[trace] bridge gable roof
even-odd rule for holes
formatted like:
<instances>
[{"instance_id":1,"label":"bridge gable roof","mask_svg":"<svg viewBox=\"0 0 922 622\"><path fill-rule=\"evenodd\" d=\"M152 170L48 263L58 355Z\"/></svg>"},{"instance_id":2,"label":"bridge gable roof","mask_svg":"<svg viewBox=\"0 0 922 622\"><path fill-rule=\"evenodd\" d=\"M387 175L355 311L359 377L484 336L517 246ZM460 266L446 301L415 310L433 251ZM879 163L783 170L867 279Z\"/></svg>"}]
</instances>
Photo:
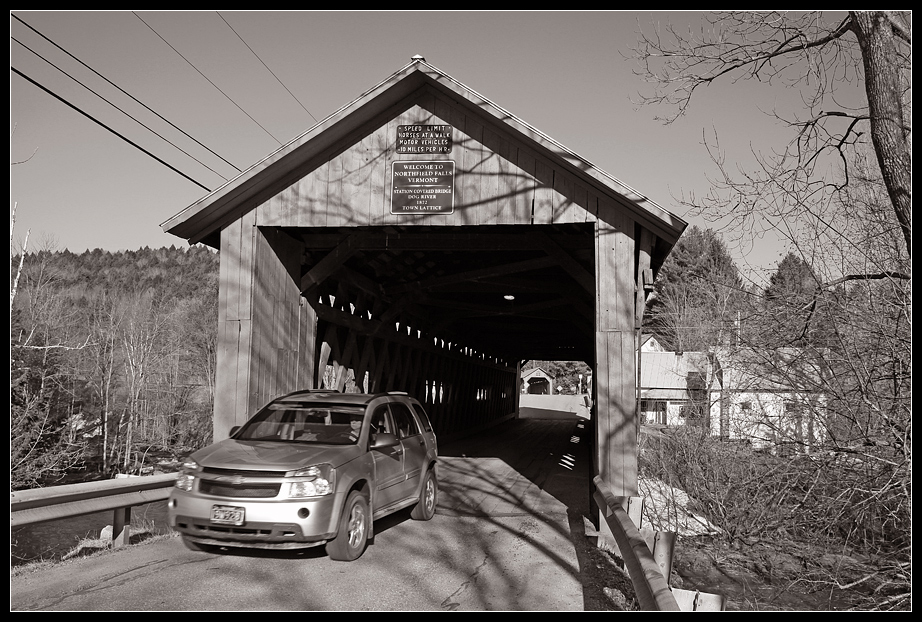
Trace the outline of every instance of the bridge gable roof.
<instances>
[{"instance_id":1,"label":"bridge gable roof","mask_svg":"<svg viewBox=\"0 0 922 622\"><path fill-rule=\"evenodd\" d=\"M161 224L164 231L181 237L192 243L205 243L218 248L220 229L266 201L355 142L412 107L432 107L435 100L446 101L483 125L523 146L599 197L593 213L579 220L619 220L625 213L657 236L662 247L654 252L662 258L682 233L686 223L627 185L590 163L545 134L428 63L420 57L415 57L410 63L240 174Z\"/></svg>"}]
</instances>

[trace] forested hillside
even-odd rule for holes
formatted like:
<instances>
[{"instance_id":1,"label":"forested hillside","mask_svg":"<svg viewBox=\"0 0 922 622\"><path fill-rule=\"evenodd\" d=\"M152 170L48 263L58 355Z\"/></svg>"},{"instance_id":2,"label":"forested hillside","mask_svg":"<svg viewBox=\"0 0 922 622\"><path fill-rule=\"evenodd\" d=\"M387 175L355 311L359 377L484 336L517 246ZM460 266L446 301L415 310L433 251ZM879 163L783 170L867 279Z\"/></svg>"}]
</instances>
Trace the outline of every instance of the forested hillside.
<instances>
[{"instance_id":1,"label":"forested hillside","mask_svg":"<svg viewBox=\"0 0 922 622\"><path fill-rule=\"evenodd\" d=\"M148 473L157 456L174 455L211 441L217 306L218 253L203 247L183 249L172 247L111 253L97 249L78 254L67 251L41 251L11 258L11 488L16 489L60 482L66 474Z\"/></svg>"}]
</instances>

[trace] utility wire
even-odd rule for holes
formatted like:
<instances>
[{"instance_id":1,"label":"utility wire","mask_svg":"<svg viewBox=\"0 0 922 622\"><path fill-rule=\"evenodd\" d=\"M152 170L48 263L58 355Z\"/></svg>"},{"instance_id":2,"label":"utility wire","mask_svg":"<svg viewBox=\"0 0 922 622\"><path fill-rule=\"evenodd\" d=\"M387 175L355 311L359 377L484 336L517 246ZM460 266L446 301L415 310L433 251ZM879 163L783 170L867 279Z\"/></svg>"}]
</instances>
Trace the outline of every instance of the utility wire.
<instances>
[{"instance_id":1,"label":"utility wire","mask_svg":"<svg viewBox=\"0 0 922 622\"><path fill-rule=\"evenodd\" d=\"M268 66L234 28L220 13L218 10L216 13L253 54L279 83L305 111L316 124L317 120L314 116L292 92L288 88Z\"/></svg>"},{"instance_id":2,"label":"utility wire","mask_svg":"<svg viewBox=\"0 0 922 622\"><path fill-rule=\"evenodd\" d=\"M130 114L120 108L91 88L81 82L53 63L14 37L11 37L12 40L31 52L36 56L50 65L98 97L124 114L155 135L200 164L226 181L228 179L181 148Z\"/></svg>"},{"instance_id":3,"label":"utility wire","mask_svg":"<svg viewBox=\"0 0 922 622\"><path fill-rule=\"evenodd\" d=\"M198 73L226 98L257 125L267 134L281 146L283 143L257 121L222 90L212 81L206 76L193 64L144 20L136 12L132 11L136 16L143 23L156 35L184 60Z\"/></svg>"},{"instance_id":4,"label":"utility wire","mask_svg":"<svg viewBox=\"0 0 922 622\"><path fill-rule=\"evenodd\" d=\"M171 122L142 102L91 67L29 24L24 21L16 15L11 15L18 21L27 27L50 43L111 85L159 118L208 151L238 172L242 172L239 168L221 156L192 136Z\"/></svg>"},{"instance_id":5,"label":"utility wire","mask_svg":"<svg viewBox=\"0 0 922 622\"><path fill-rule=\"evenodd\" d=\"M162 164L198 186L208 192L212 191L197 181L187 175L132 141L126 137L66 100L15 68L11 66L11 70L34 85L57 99L63 103L109 131L128 143Z\"/></svg>"}]
</instances>

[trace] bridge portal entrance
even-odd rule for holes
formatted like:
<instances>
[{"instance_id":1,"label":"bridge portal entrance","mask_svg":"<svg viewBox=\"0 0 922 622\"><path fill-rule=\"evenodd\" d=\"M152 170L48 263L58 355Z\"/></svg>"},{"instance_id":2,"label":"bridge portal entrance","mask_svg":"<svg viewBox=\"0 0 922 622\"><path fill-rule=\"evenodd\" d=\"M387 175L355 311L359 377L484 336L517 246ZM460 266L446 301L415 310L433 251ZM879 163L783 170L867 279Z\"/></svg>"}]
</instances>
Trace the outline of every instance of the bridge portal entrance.
<instances>
[{"instance_id":1,"label":"bridge portal entrance","mask_svg":"<svg viewBox=\"0 0 922 622\"><path fill-rule=\"evenodd\" d=\"M215 419L215 436L221 438L279 393L327 385L341 390L408 391L426 405L437 432L445 438L489 427L517 414L521 363L530 360L585 361L592 369L592 412L595 442L594 467L618 494L636 495L636 344L647 288L686 224L501 108L416 56L409 65L236 178L161 225L168 233L221 250Z\"/></svg>"}]
</instances>

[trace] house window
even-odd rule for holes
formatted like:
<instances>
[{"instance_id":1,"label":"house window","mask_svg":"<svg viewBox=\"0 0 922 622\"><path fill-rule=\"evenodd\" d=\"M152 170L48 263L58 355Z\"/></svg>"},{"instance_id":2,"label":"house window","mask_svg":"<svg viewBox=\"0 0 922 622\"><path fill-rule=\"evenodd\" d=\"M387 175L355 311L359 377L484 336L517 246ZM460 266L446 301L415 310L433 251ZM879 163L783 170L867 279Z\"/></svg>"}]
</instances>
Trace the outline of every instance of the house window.
<instances>
[{"instance_id":1,"label":"house window","mask_svg":"<svg viewBox=\"0 0 922 622\"><path fill-rule=\"evenodd\" d=\"M649 423L666 424L666 402L661 400L641 400L641 410L645 416L645 420Z\"/></svg>"}]
</instances>

